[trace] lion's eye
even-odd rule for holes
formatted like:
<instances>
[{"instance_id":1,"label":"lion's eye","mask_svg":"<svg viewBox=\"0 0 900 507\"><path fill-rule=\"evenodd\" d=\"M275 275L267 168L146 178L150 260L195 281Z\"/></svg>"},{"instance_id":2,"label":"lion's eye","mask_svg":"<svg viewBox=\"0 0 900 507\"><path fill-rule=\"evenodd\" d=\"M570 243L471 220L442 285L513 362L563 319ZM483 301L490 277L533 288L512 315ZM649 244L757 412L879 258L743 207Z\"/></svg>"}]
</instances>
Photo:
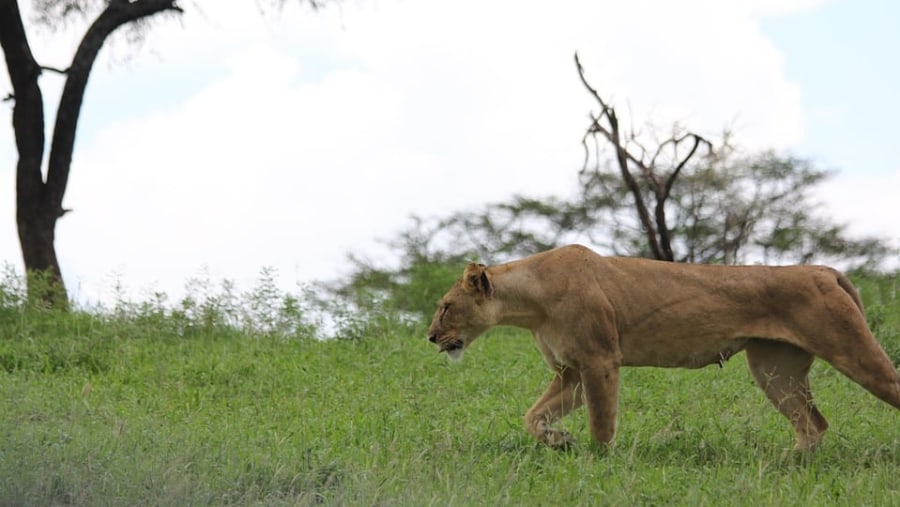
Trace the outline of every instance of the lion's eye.
<instances>
[{"instance_id":1,"label":"lion's eye","mask_svg":"<svg viewBox=\"0 0 900 507\"><path fill-rule=\"evenodd\" d=\"M444 304L441 309L440 317L443 318L447 313L450 307L450 304Z\"/></svg>"}]
</instances>

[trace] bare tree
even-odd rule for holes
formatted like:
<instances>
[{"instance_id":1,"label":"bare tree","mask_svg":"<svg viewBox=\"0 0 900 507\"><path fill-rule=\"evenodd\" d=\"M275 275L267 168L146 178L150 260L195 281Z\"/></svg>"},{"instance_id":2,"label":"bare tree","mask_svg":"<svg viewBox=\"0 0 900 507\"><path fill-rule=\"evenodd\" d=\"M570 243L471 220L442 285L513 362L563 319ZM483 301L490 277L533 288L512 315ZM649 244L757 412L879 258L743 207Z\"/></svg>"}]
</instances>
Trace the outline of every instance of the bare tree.
<instances>
[{"instance_id":1,"label":"bare tree","mask_svg":"<svg viewBox=\"0 0 900 507\"><path fill-rule=\"evenodd\" d=\"M831 173L816 168L809 160L768 151L745 155L733 144L731 132L725 131L715 145L700 135L686 130L677 124L663 134L652 123L645 126L646 132L623 128L615 111L586 80L583 68L576 54L576 65L581 82L600 106L600 113L590 115L590 123L582 139L586 158L580 173L582 195L577 207L599 227L589 235L592 241L601 244L606 242L614 253L645 256L670 261L734 264L748 261L806 263L818 260L854 262L868 266L877 265L891 250L882 240L875 238L850 239L844 226L823 218L810 197L810 189L828 177Z\"/></svg>"},{"instance_id":2,"label":"bare tree","mask_svg":"<svg viewBox=\"0 0 900 507\"><path fill-rule=\"evenodd\" d=\"M591 123L582 140L585 151L585 162L581 172L582 178L586 178L589 186L593 177L600 177L599 167L590 167L590 150L588 141L592 139L597 147L597 136L611 145L621 178L631 195L652 256L658 260L675 261L666 211L666 204L671 195L672 188L684 168L695 156L700 148L704 146L709 153L712 149L712 144L697 133L673 131L671 136L657 143L655 147L644 146L634 130L623 133L616 112L587 81L577 53L574 60L582 83L600 106L600 113L590 115ZM651 205L653 209L652 217L650 211Z\"/></svg>"}]
</instances>

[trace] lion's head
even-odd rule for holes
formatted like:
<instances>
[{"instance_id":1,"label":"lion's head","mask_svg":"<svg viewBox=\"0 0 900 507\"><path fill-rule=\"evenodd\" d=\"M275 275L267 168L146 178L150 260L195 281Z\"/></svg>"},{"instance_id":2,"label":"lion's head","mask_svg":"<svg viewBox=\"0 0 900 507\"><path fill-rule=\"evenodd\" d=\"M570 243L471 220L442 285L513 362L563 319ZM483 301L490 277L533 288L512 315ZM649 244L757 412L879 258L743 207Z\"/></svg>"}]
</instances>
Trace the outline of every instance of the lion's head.
<instances>
[{"instance_id":1,"label":"lion's head","mask_svg":"<svg viewBox=\"0 0 900 507\"><path fill-rule=\"evenodd\" d=\"M486 266L482 264L470 263L466 268L463 275L441 299L428 331L428 339L439 347L439 352L445 352L453 359L460 359L465 348L481 334L496 323L492 321L491 301L494 289L488 275Z\"/></svg>"}]
</instances>

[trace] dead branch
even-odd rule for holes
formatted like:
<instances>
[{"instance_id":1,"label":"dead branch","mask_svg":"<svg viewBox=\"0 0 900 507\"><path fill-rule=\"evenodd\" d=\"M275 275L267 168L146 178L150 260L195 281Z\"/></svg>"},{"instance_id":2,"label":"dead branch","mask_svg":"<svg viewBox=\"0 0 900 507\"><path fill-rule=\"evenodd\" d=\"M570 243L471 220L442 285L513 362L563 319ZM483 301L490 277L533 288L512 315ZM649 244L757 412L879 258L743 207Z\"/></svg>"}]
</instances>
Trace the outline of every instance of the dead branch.
<instances>
[{"instance_id":1,"label":"dead branch","mask_svg":"<svg viewBox=\"0 0 900 507\"><path fill-rule=\"evenodd\" d=\"M647 208L643 194L639 185L629 169L629 160L644 171L645 167L643 163L628 152L623 144L620 136L618 119L614 109L607 104L598 93L587 81L577 53L575 53L575 61L580 80L601 107L601 112L599 116L591 115L592 123L587 132L584 139L597 133L603 135L614 147L620 172L627 187L634 197L636 209L645 231L649 246L655 257L659 259L663 259L663 253L658 241L656 228ZM605 118L609 125L608 129L601 122Z\"/></svg>"},{"instance_id":2,"label":"dead branch","mask_svg":"<svg viewBox=\"0 0 900 507\"><path fill-rule=\"evenodd\" d=\"M575 62L581 82L601 108L599 114L590 114L591 122L582 139L582 144L585 150L585 160L582 172L587 172L590 155L587 140L592 137L596 146L598 134L614 148L619 171L627 188L634 198L635 209L646 236L651 253L658 259L674 261L669 228L667 224L665 206L675 182L684 168L703 145L712 153L712 144L700 135L689 132L679 136L673 135L659 144L655 150L650 150L639 141L632 127L630 137L623 140L616 112L587 81L577 52ZM672 167L664 178L660 172L657 165L662 154L667 148L672 150ZM649 188L655 200L654 214L651 218L645 195L633 171L637 173ZM684 143L691 143L687 153L683 158L678 156L679 147ZM639 154L632 151L636 145ZM648 159L648 154L652 151L653 155Z\"/></svg>"}]
</instances>

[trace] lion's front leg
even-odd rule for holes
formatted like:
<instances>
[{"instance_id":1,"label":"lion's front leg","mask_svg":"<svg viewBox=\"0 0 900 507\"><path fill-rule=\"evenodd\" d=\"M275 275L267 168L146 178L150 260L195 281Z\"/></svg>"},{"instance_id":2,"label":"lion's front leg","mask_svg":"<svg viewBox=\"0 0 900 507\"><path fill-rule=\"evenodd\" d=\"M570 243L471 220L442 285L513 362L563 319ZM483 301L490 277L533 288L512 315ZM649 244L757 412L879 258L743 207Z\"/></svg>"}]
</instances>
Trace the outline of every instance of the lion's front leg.
<instances>
[{"instance_id":1,"label":"lion's front leg","mask_svg":"<svg viewBox=\"0 0 900 507\"><path fill-rule=\"evenodd\" d=\"M589 415L589 422L592 434L599 444L607 444L611 443L615 435L617 414L619 374L619 365L612 361L599 361L581 370L581 377Z\"/></svg>"},{"instance_id":2,"label":"lion's front leg","mask_svg":"<svg viewBox=\"0 0 900 507\"><path fill-rule=\"evenodd\" d=\"M525 416L525 425L529 432L539 440L553 447L563 448L572 443L571 435L567 432L556 429L551 425L556 421L583 404L583 396L580 378L577 372L570 368L558 367L552 381L544 393L527 412Z\"/></svg>"}]
</instances>

